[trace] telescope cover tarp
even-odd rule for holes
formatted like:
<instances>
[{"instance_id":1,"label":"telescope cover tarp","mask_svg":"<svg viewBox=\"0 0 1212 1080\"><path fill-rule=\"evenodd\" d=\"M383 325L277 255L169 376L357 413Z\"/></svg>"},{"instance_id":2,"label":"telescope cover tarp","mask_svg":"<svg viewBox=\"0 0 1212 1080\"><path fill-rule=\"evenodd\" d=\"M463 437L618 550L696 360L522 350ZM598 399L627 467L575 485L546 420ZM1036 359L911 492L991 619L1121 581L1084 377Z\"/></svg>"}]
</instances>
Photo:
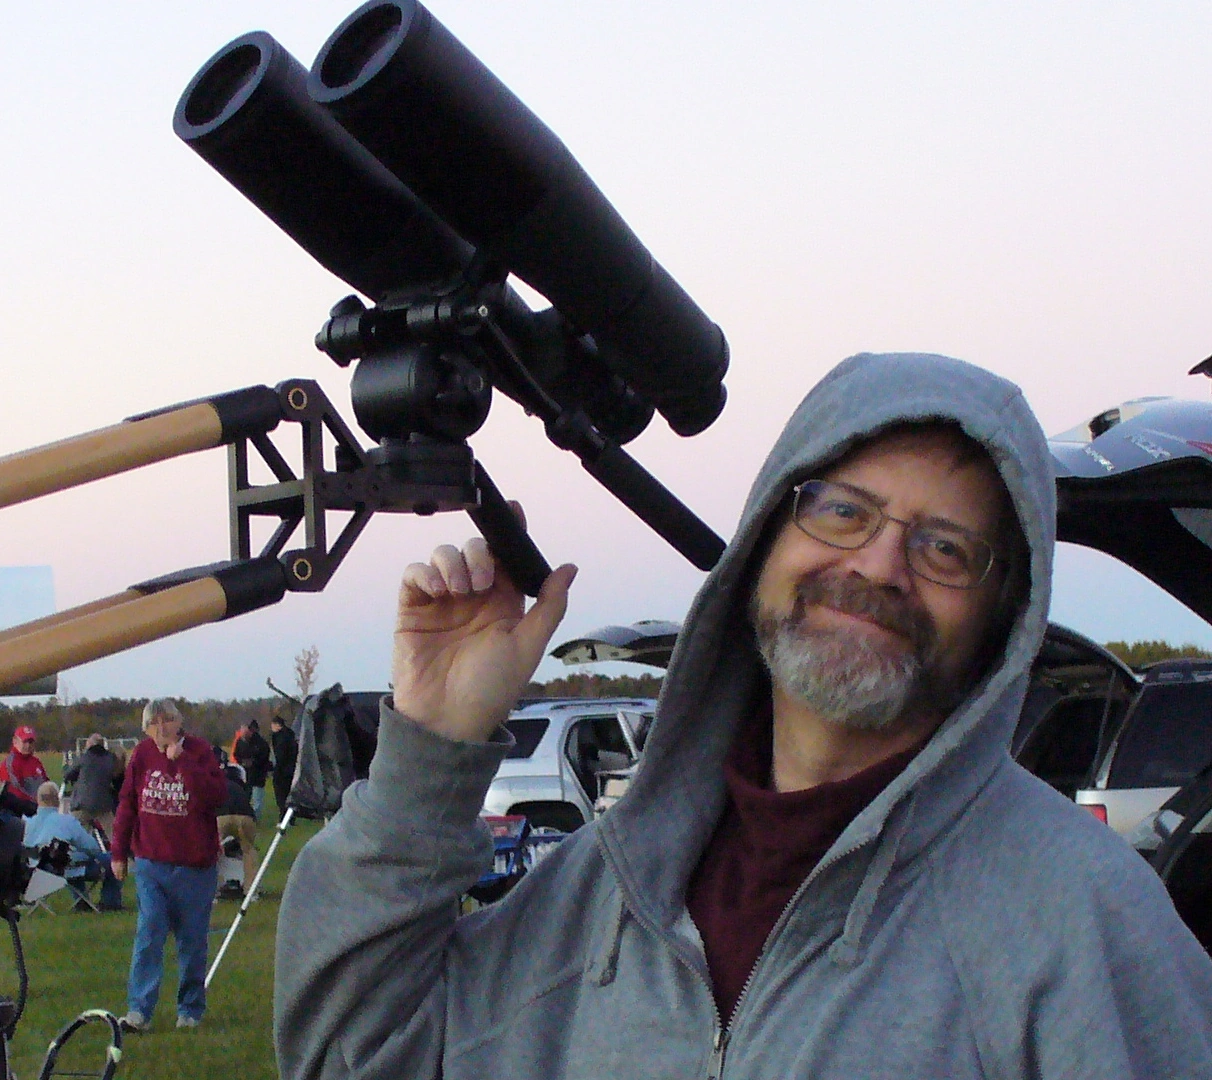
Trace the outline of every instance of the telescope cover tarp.
<instances>
[{"instance_id":1,"label":"telescope cover tarp","mask_svg":"<svg viewBox=\"0 0 1212 1080\"><path fill-rule=\"evenodd\" d=\"M298 746L296 769L287 803L299 816L317 818L330 816L339 809L343 792L356 778L352 750L347 726L352 710L340 682L321 692L308 697L295 723Z\"/></svg>"}]
</instances>

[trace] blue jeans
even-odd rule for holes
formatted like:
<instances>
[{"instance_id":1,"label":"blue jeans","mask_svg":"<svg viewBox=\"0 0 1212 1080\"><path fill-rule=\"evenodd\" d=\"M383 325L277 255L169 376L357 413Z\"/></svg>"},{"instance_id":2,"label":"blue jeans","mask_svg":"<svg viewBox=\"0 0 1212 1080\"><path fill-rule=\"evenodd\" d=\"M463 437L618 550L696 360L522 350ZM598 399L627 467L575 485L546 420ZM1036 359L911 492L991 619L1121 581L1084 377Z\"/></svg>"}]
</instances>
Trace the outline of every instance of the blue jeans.
<instances>
[{"instance_id":1,"label":"blue jeans","mask_svg":"<svg viewBox=\"0 0 1212 1080\"><path fill-rule=\"evenodd\" d=\"M250 788L250 800L255 818L259 819L264 804L265 792L265 787L263 785L258 787L254 786Z\"/></svg>"},{"instance_id":2,"label":"blue jeans","mask_svg":"<svg viewBox=\"0 0 1212 1080\"><path fill-rule=\"evenodd\" d=\"M177 1015L200 1020L205 1010L205 981L210 914L217 883L217 867L197 869L136 858L134 864L138 913L128 986L128 1008L150 1021L158 999L162 975L164 946L170 929L176 938L179 972Z\"/></svg>"}]
</instances>

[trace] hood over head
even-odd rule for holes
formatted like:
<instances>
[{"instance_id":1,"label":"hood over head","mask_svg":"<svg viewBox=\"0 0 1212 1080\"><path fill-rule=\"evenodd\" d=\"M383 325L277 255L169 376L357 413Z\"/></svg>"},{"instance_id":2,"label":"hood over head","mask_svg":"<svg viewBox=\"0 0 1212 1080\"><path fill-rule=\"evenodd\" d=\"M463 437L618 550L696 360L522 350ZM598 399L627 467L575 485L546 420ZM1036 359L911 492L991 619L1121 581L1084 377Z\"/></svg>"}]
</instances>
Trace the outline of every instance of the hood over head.
<instances>
[{"instance_id":1,"label":"hood over head","mask_svg":"<svg viewBox=\"0 0 1212 1080\"><path fill-rule=\"evenodd\" d=\"M1010 496L1030 552L1030 593L1000 656L902 775L850 825L839 844L877 838L893 807L923 783L941 784L952 797L929 801L929 811L915 814L912 836L902 838L901 847L924 844L986 780L997 759L1006 754L1034 658L1046 628L1056 521L1053 467L1044 434L1017 386L969 363L933 354L858 354L840 363L810 392L788 422L754 482L735 534L700 590L685 621L665 679L655 722L631 791L602 821L602 841L628 890L652 903L652 916L668 925L677 915L685 886L723 808L724 790L722 767L736 723L770 687L747 618L747 599L758 569L751 564L773 514L782 506L791 488L886 428L906 421L952 420L988 451ZM655 819L660 814L662 843L652 852L642 839ZM671 845L670 830L681 838Z\"/></svg>"}]
</instances>

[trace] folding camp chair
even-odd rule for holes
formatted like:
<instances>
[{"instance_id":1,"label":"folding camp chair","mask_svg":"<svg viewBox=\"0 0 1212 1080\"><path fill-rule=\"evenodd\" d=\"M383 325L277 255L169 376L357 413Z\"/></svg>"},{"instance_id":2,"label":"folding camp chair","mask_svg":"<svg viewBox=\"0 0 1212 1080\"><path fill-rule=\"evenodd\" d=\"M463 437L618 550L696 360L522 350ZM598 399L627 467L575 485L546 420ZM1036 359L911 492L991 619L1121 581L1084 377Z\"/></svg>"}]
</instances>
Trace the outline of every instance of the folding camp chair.
<instances>
[{"instance_id":1,"label":"folding camp chair","mask_svg":"<svg viewBox=\"0 0 1212 1080\"><path fill-rule=\"evenodd\" d=\"M41 910L53 915L57 914L48 902L50 896L67 886L66 878L35 868L32 873L32 877L23 894L19 909L27 913Z\"/></svg>"},{"instance_id":2,"label":"folding camp chair","mask_svg":"<svg viewBox=\"0 0 1212 1080\"><path fill-rule=\"evenodd\" d=\"M101 880L91 881L82 874L65 877L66 889L73 899L73 906L75 910L86 909L94 913L99 913L100 909L90 894L93 889L99 888Z\"/></svg>"}]
</instances>

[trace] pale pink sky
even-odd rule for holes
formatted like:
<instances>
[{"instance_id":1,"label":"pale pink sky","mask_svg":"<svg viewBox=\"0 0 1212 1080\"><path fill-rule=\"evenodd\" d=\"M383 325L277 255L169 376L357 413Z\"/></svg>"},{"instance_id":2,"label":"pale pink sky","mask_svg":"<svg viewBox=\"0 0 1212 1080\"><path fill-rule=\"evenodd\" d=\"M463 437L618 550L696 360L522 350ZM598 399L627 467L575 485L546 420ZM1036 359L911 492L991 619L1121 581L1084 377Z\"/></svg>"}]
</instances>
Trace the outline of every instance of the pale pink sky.
<instances>
[{"instance_id":1,"label":"pale pink sky","mask_svg":"<svg viewBox=\"0 0 1212 1080\"><path fill-rule=\"evenodd\" d=\"M1189 4L773 3L433 0L432 10L564 139L649 247L727 333L733 350L729 408L708 433L682 441L655 423L633 451L721 534L730 534L751 476L795 402L837 359L861 349L927 349L963 356L1019 381L1051 433L1126 399L1147 394L1207 395L1209 388L1184 372L1212 350L1212 67L1212 12ZM306 65L354 3L245 0L182 6L130 0L120 5L14 5L0 40L0 136L7 151L0 209L5 416L0 454L76 433L172 402L290 376L316 377L347 410L346 376L312 349L311 337L345 287L318 267L171 134L175 99L208 55L245 30L268 29ZM280 606L67 673L68 689L79 695L177 693L195 697L260 695L266 675L289 682L292 655L313 641L321 650L320 679L363 688L384 683L394 586L402 564L470 528L462 518L376 520L323 596L291 596ZM227 556L225 461L218 450L5 511L0 565L52 564L60 606L69 606L159 573ZM498 397L489 426L471 441L503 491L525 502L536 538L550 559L583 566L562 638L611 622L680 617L701 576L604 494L508 400ZM1062 552L1055 615L1097 638L1162 636L1212 643L1208 627L1100 559Z\"/></svg>"}]
</instances>

